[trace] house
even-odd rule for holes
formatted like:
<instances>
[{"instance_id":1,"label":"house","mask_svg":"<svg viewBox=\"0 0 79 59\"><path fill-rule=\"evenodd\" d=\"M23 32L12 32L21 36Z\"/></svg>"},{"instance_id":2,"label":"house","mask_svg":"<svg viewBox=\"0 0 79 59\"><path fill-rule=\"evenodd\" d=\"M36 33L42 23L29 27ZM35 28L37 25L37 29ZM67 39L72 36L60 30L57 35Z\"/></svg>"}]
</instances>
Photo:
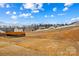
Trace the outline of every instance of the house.
<instances>
[{"instance_id":1,"label":"house","mask_svg":"<svg viewBox=\"0 0 79 59\"><path fill-rule=\"evenodd\" d=\"M14 28L14 32L23 32L25 31L21 28L16 28L18 27Z\"/></svg>"},{"instance_id":2,"label":"house","mask_svg":"<svg viewBox=\"0 0 79 59\"><path fill-rule=\"evenodd\" d=\"M24 32L23 28L21 28L15 27L13 32L6 32L6 35L9 36L20 37L24 37L25 36L25 32Z\"/></svg>"}]
</instances>

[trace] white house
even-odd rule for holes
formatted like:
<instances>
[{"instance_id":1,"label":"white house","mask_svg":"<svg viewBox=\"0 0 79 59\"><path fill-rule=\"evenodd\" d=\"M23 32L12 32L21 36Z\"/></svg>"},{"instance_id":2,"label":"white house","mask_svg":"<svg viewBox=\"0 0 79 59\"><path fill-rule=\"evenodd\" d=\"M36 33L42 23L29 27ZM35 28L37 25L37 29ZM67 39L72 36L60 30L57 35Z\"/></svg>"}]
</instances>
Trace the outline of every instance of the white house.
<instances>
[{"instance_id":1,"label":"white house","mask_svg":"<svg viewBox=\"0 0 79 59\"><path fill-rule=\"evenodd\" d=\"M21 28L14 28L14 32L23 32L23 29Z\"/></svg>"}]
</instances>

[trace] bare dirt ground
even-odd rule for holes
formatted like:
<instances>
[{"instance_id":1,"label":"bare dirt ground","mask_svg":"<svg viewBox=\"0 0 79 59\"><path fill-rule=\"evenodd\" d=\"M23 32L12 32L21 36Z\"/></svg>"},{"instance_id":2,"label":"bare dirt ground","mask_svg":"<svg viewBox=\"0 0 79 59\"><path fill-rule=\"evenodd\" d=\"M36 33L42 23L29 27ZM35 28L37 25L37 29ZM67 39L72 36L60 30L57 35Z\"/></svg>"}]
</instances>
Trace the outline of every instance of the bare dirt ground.
<instances>
[{"instance_id":1,"label":"bare dirt ground","mask_svg":"<svg viewBox=\"0 0 79 59\"><path fill-rule=\"evenodd\" d=\"M27 32L25 37L0 37L0 55L3 56L28 56L26 55L31 56L79 56L79 28L78 26L76 27L71 27L59 29L54 29L53 31L53 29L42 31Z\"/></svg>"}]
</instances>

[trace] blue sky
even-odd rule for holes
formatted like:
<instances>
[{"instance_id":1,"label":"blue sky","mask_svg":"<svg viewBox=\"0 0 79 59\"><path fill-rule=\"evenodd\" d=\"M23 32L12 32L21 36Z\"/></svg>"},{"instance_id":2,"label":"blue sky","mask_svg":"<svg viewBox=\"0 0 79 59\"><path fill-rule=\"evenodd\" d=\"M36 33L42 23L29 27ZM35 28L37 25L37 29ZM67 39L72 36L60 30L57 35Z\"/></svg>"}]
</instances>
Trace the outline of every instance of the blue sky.
<instances>
[{"instance_id":1,"label":"blue sky","mask_svg":"<svg viewBox=\"0 0 79 59\"><path fill-rule=\"evenodd\" d=\"M79 19L79 3L0 3L0 22L8 23L13 24L27 24L25 25L34 24L56 24L59 23L57 24L65 23L69 23L74 21L78 21Z\"/></svg>"}]
</instances>

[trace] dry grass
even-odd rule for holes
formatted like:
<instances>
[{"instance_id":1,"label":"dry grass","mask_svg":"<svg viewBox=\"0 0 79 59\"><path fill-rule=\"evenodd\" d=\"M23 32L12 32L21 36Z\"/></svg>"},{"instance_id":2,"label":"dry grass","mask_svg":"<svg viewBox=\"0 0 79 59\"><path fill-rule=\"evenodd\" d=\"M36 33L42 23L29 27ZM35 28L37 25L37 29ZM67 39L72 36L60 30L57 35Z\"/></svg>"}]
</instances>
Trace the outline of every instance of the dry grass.
<instances>
[{"instance_id":1,"label":"dry grass","mask_svg":"<svg viewBox=\"0 0 79 59\"><path fill-rule=\"evenodd\" d=\"M25 37L0 37L0 55L45 55L49 56L54 55L58 56L63 55L73 56L77 55L75 56L79 55L79 27L67 27L69 28L65 28L53 30L52 29L50 30L43 31L31 32L27 32Z\"/></svg>"}]
</instances>

